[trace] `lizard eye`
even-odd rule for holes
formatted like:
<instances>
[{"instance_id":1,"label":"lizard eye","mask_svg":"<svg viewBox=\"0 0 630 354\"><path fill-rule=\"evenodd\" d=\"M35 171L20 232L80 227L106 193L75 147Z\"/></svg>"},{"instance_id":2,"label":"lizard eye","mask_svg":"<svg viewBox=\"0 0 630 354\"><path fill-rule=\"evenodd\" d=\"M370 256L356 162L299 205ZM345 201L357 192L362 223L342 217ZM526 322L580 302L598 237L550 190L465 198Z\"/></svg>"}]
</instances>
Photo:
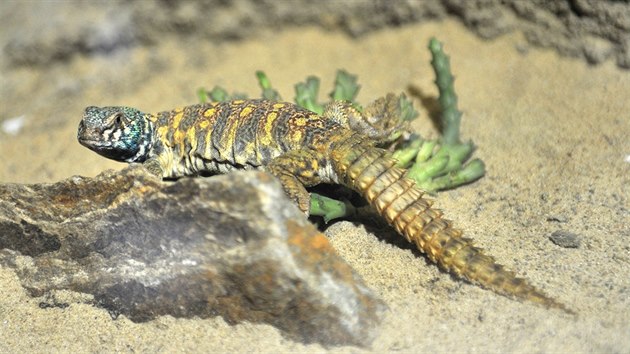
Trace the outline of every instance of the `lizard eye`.
<instances>
[{"instance_id":1,"label":"lizard eye","mask_svg":"<svg viewBox=\"0 0 630 354\"><path fill-rule=\"evenodd\" d=\"M114 118L114 123L119 126L120 125L122 124L123 120L123 114L121 113L117 113Z\"/></svg>"},{"instance_id":2,"label":"lizard eye","mask_svg":"<svg viewBox=\"0 0 630 354\"><path fill-rule=\"evenodd\" d=\"M114 114L109 118L109 123L111 127L120 127L127 123L127 119L126 118L122 112L118 112Z\"/></svg>"}]
</instances>

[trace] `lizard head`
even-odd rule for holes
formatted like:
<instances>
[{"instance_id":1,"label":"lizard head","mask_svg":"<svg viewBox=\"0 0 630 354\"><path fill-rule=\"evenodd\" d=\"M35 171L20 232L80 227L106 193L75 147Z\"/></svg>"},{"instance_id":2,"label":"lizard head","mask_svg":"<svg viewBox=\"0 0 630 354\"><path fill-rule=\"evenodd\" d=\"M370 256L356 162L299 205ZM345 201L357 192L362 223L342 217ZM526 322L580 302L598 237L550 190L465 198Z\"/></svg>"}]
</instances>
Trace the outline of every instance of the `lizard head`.
<instances>
[{"instance_id":1,"label":"lizard head","mask_svg":"<svg viewBox=\"0 0 630 354\"><path fill-rule=\"evenodd\" d=\"M151 147L152 123L147 119L147 115L133 108L125 107L96 107L92 106L86 108L79 126L77 135L79 143L105 157L122 162L143 162L146 158Z\"/></svg>"}]
</instances>

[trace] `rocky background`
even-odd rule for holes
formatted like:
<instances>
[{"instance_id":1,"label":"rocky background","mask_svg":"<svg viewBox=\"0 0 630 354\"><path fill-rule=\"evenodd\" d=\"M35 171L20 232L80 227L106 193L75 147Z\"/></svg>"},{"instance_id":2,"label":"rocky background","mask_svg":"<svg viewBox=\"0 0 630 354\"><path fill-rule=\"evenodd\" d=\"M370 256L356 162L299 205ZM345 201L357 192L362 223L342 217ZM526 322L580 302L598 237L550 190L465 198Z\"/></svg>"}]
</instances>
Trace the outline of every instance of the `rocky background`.
<instances>
[{"instance_id":1,"label":"rocky background","mask_svg":"<svg viewBox=\"0 0 630 354\"><path fill-rule=\"evenodd\" d=\"M219 42L250 38L262 30L283 29L307 25L315 25L333 31L343 31L354 38L379 29L438 20L451 16L458 18L466 27L484 39L491 39L513 31L523 32L528 43L538 47L553 48L563 55L582 58L594 64L611 59L623 68L630 69L630 10L627 1L571 0L546 1L498 0L444 0L420 1L356 0L345 2L326 0L316 2L307 0L281 1L224 1L220 0L176 1L58 2L43 1L33 6L23 6L16 2L5 3L3 20L7 28L19 23L25 31L6 33L4 39L4 53L13 65L46 64L56 61L62 61L75 54L113 51L117 48L158 43L165 35L188 36Z\"/></svg>"},{"instance_id":2,"label":"rocky background","mask_svg":"<svg viewBox=\"0 0 630 354\"><path fill-rule=\"evenodd\" d=\"M629 284L625 271L630 265L629 237L630 153L628 114L630 110L629 37L630 5L624 1L201 1L37 2L3 1L0 6L0 175L3 215L23 215L28 222L40 215L30 208L49 202L29 203L17 191L35 193L52 187L25 186L21 183L60 182L67 187L86 180L75 176L133 176L133 172L100 174L109 167L119 170L125 166L99 157L76 143L76 128L85 105L129 105L152 112L196 102L195 89L216 85L257 96L254 71L264 69L286 100L292 100L292 85L312 74L322 77L322 96L328 92L337 68L357 74L362 85L359 100L365 103L388 92L406 91L422 114L413 127L424 136L437 136L426 107L437 95L426 47L430 35L439 37L451 58L463 117L462 134L478 145L477 155L487 163L487 175L474 184L437 195L439 206L490 254L578 312L578 318L508 299L447 276L389 230L362 223L336 222L323 230L339 258L352 267L357 289L370 288L366 317L380 320L365 320L349 338L330 340L335 331L309 332L313 327L297 327L259 313L234 313L234 307L210 308L198 318L177 318L177 305L138 322L133 303L112 304L115 282L94 265L94 275L110 281L86 282L72 271L78 264L65 256L74 250L94 249L111 257L91 263L119 267L118 258L98 244L62 243L71 228L54 226L61 234L42 234L29 223L3 224L0 276L0 351L328 351L332 352L393 351L583 351L628 352ZM15 240L20 233L45 236L42 243ZM146 301L159 286L135 287ZM187 187L210 188L203 182L187 182ZM329 316L343 329L343 316ZM142 274L142 264L133 262L131 268ZM284 296L269 306L283 306ZM382 302L388 310L373 312Z\"/></svg>"}]
</instances>

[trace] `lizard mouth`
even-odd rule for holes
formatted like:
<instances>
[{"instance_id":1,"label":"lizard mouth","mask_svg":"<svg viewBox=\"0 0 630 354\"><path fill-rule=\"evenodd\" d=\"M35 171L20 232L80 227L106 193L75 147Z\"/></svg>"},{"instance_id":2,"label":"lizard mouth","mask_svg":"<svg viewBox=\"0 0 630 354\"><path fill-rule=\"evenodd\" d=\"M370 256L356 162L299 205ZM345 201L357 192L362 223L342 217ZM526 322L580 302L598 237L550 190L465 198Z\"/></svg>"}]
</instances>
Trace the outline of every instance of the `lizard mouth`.
<instances>
[{"instance_id":1,"label":"lizard mouth","mask_svg":"<svg viewBox=\"0 0 630 354\"><path fill-rule=\"evenodd\" d=\"M110 142L99 139L91 139L87 137L79 137L78 140L80 144L102 156L112 159L116 161L126 161L134 156L138 152L131 148L126 148L122 146L118 146L114 145Z\"/></svg>"},{"instance_id":2,"label":"lizard mouth","mask_svg":"<svg viewBox=\"0 0 630 354\"><path fill-rule=\"evenodd\" d=\"M102 142L102 141L83 138L79 138L78 140L80 144L89 148L92 149L96 148L101 149L110 149L112 148L110 144L106 142Z\"/></svg>"}]
</instances>

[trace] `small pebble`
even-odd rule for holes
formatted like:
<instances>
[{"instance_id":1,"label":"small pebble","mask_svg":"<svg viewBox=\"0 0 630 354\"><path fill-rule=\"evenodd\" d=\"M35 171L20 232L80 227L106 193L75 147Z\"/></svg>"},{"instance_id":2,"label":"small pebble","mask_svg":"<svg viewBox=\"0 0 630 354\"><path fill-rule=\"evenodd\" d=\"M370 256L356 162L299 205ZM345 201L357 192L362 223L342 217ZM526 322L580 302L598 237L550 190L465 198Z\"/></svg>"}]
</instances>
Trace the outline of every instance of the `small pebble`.
<instances>
[{"instance_id":1,"label":"small pebble","mask_svg":"<svg viewBox=\"0 0 630 354\"><path fill-rule=\"evenodd\" d=\"M566 223L568 221L567 217L566 217L562 215L551 215L547 217L547 221L552 222Z\"/></svg>"},{"instance_id":2,"label":"small pebble","mask_svg":"<svg viewBox=\"0 0 630 354\"><path fill-rule=\"evenodd\" d=\"M569 231L563 230L559 230L552 233L549 238L553 243L561 247L566 248L578 248L580 245L580 237L576 234Z\"/></svg>"},{"instance_id":3,"label":"small pebble","mask_svg":"<svg viewBox=\"0 0 630 354\"><path fill-rule=\"evenodd\" d=\"M1 123L1 125L2 131L10 135L17 135L23 127L25 123L25 117L24 115L13 118L7 119Z\"/></svg>"}]
</instances>

